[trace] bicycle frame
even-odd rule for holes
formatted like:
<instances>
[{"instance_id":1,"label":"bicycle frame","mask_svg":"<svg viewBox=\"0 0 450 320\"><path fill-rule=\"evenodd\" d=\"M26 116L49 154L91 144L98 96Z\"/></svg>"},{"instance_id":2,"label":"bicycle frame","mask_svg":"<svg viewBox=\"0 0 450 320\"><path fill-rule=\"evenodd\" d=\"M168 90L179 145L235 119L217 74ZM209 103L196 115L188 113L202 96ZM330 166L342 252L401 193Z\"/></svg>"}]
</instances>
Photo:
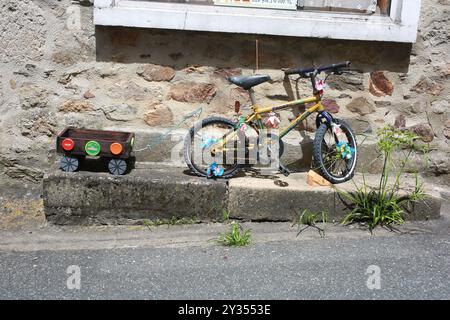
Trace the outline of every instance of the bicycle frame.
<instances>
[{"instance_id":1,"label":"bicycle frame","mask_svg":"<svg viewBox=\"0 0 450 320\"><path fill-rule=\"evenodd\" d=\"M317 111L323 111L324 108L320 101L322 96L319 95L297 100L275 106L259 108L260 107L254 106L252 107L254 111L246 120L245 123L250 124L253 120L261 121L261 115L279 110L287 109L308 104L315 103L314 105L308 108L296 118L290 122L290 124L285 128L281 129L281 132L279 136L280 139L290 132L294 128L298 125L304 120L312 114ZM264 125L260 125L260 129L262 129Z\"/></svg>"},{"instance_id":2,"label":"bicycle frame","mask_svg":"<svg viewBox=\"0 0 450 320\"><path fill-rule=\"evenodd\" d=\"M314 105L308 108L296 118L290 122L286 128L281 129L281 132L279 136L280 139L286 135L293 129L308 117L315 112L325 112L321 100L322 95L319 92L319 94L305 98L292 101L278 105L267 107L258 107L256 103L252 104L253 113L247 116L244 123L251 126L259 133L259 129L264 129L264 126L262 122L262 115L268 113L280 110L287 109L314 103ZM213 152L230 150L230 148L224 148L225 144L236 136L238 131L236 130L222 139L217 145L211 148L212 153ZM255 102L254 96L252 91L250 91L251 101ZM252 126L253 121L257 122L258 126ZM328 119L331 118L331 114L329 117L324 117Z\"/></svg>"}]
</instances>

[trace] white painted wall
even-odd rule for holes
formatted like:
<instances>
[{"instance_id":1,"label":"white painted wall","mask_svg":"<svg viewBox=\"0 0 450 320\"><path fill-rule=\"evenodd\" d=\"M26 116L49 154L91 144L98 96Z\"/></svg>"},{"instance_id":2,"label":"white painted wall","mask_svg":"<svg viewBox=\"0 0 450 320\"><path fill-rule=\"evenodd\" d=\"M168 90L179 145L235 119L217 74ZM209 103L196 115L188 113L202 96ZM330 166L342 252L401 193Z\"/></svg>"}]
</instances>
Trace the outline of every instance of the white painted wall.
<instances>
[{"instance_id":1,"label":"white painted wall","mask_svg":"<svg viewBox=\"0 0 450 320\"><path fill-rule=\"evenodd\" d=\"M411 43L416 41L418 23L420 12L420 0L393 0L390 16L365 15L341 13L294 11L252 8L194 5L184 4L118 0L95 0L94 21L96 25L135 27L201 31L275 35L355 40L400 42Z\"/></svg>"}]
</instances>

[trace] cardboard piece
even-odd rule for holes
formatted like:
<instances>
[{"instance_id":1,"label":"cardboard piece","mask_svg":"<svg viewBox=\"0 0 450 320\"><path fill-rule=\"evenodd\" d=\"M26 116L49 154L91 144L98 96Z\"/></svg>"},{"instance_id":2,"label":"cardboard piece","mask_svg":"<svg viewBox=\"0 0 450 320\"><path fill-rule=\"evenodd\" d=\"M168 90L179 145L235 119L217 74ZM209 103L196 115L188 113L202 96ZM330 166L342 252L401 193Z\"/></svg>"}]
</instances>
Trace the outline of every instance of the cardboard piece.
<instances>
[{"instance_id":1,"label":"cardboard piece","mask_svg":"<svg viewBox=\"0 0 450 320\"><path fill-rule=\"evenodd\" d=\"M325 179L313 170L310 170L307 174L307 184L314 187L317 186L331 186L331 183Z\"/></svg>"}]
</instances>

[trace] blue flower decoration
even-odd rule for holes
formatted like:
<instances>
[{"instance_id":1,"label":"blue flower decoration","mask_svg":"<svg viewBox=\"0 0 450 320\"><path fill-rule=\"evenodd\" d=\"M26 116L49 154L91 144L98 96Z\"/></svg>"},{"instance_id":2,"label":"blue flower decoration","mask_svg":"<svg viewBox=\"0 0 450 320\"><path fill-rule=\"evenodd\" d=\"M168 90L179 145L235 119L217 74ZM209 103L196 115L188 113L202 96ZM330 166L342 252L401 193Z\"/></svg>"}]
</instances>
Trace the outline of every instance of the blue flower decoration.
<instances>
[{"instance_id":1,"label":"blue flower decoration","mask_svg":"<svg viewBox=\"0 0 450 320\"><path fill-rule=\"evenodd\" d=\"M221 167L215 162L213 162L207 170L207 176L210 177L219 177L223 175L224 171L225 170Z\"/></svg>"},{"instance_id":2,"label":"blue flower decoration","mask_svg":"<svg viewBox=\"0 0 450 320\"><path fill-rule=\"evenodd\" d=\"M336 149L340 154L343 159L348 159L348 160L352 158L355 152L355 149L349 146L347 142L340 142L336 145Z\"/></svg>"}]
</instances>

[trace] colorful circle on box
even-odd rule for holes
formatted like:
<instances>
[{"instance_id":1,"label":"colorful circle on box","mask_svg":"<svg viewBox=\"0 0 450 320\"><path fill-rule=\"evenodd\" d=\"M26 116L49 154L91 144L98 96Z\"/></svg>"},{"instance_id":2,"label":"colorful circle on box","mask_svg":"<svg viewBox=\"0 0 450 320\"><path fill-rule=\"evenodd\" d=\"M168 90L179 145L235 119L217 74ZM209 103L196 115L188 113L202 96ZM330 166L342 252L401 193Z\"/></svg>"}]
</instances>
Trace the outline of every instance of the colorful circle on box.
<instances>
[{"instance_id":1,"label":"colorful circle on box","mask_svg":"<svg viewBox=\"0 0 450 320\"><path fill-rule=\"evenodd\" d=\"M101 148L100 144L96 141L88 141L85 146L85 150L88 155L92 156L96 156L101 152Z\"/></svg>"},{"instance_id":2,"label":"colorful circle on box","mask_svg":"<svg viewBox=\"0 0 450 320\"><path fill-rule=\"evenodd\" d=\"M110 150L112 154L116 155L120 155L123 151L123 146L119 143L115 142L110 145Z\"/></svg>"},{"instance_id":3,"label":"colorful circle on box","mask_svg":"<svg viewBox=\"0 0 450 320\"><path fill-rule=\"evenodd\" d=\"M70 151L74 149L75 144L73 140L69 138L65 138L61 143L61 147L66 151Z\"/></svg>"}]
</instances>

